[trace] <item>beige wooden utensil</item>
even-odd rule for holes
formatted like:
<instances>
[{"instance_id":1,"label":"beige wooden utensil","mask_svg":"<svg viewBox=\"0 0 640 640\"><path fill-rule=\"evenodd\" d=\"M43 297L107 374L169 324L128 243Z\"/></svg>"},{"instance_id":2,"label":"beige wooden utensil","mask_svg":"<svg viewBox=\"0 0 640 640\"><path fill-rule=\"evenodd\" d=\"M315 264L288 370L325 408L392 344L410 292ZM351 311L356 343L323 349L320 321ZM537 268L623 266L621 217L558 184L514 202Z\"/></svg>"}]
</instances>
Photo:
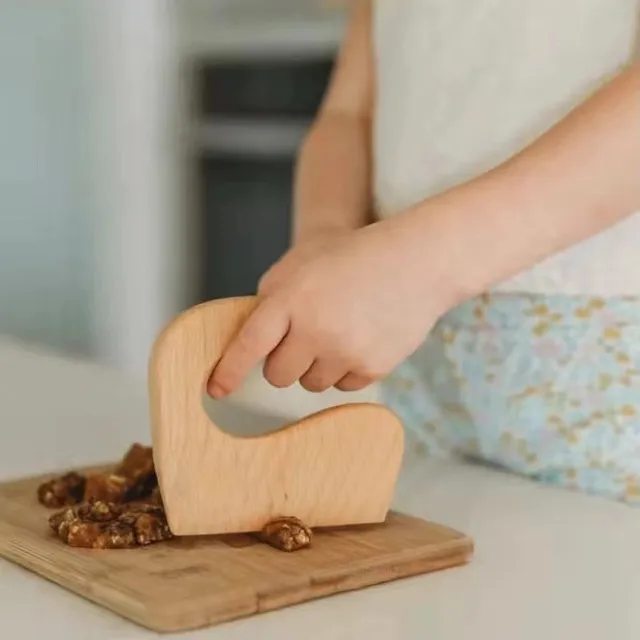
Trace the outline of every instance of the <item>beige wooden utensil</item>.
<instances>
[{"instance_id":1,"label":"beige wooden utensil","mask_svg":"<svg viewBox=\"0 0 640 640\"><path fill-rule=\"evenodd\" d=\"M404 443L402 426L398 418L384 406L375 404L347 404L319 412L269 434L245 438L233 437L213 424L202 407L208 379L228 343L257 304L253 296L207 302L187 310L165 328L154 344L149 367L149 395L155 465L170 527L175 535L219 534L258 531L269 521L280 516L295 516L313 527L383 522L386 518L400 468Z\"/></svg>"}]
</instances>

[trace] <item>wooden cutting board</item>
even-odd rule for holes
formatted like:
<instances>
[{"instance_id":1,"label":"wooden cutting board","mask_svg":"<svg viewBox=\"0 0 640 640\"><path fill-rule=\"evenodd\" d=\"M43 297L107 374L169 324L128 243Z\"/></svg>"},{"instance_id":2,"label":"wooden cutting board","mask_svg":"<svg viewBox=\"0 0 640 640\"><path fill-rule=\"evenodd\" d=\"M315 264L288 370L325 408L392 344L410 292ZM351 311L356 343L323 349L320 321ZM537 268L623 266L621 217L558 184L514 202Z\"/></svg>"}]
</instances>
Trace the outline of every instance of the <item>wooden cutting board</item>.
<instances>
[{"instance_id":1,"label":"wooden cutting board","mask_svg":"<svg viewBox=\"0 0 640 640\"><path fill-rule=\"evenodd\" d=\"M384 524L315 531L312 547L291 553L276 550L247 535L184 538L132 550L84 550L67 547L50 532L46 521L51 512L36 501L36 488L44 478L28 478L0 485L0 555L138 624L160 632L181 631L212 625L314 599L418 574L426 573L465 564L473 553L473 542L466 535L443 526L394 512Z\"/></svg>"}]
</instances>

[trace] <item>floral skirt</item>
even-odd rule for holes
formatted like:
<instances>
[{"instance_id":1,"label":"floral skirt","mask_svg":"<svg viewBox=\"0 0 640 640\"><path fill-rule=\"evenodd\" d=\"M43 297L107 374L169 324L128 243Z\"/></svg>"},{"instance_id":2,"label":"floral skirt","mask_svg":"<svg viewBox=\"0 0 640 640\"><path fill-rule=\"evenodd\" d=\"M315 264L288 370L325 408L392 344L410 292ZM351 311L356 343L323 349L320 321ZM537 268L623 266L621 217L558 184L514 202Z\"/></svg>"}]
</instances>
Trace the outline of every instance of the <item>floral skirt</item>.
<instances>
[{"instance_id":1,"label":"floral skirt","mask_svg":"<svg viewBox=\"0 0 640 640\"><path fill-rule=\"evenodd\" d=\"M488 294L455 308L438 323L422 347L390 376L382 386L384 401L403 418L408 434L408 446L427 455L459 454L479 459L538 480L620 500L640 503L640 299L579 297L514 294Z\"/></svg>"}]
</instances>

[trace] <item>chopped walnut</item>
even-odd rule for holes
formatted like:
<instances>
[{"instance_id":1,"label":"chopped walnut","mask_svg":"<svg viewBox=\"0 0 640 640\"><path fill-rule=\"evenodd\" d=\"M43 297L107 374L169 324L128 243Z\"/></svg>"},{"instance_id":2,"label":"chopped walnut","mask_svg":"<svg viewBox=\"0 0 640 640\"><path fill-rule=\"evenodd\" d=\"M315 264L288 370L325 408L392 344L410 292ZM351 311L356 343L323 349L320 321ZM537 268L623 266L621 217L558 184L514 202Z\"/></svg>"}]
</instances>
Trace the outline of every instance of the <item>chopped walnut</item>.
<instances>
[{"instance_id":1,"label":"chopped walnut","mask_svg":"<svg viewBox=\"0 0 640 640\"><path fill-rule=\"evenodd\" d=\"M49 525L58 536L66 543L68 538L69 525L77 519L77 515L73 508L69 508L55 514L49 518Z\"/></svg>"},{"instance_id":2,"label":"chopped walnut","mask_svg":"<svg viewBox=\"0 0 640 640\"><path fill-rule=\"evenodd\" d=\"M147 479L151 476L155 475L155 471L153 457L152 448L144 446L138 443L134 443L127 452L123 459L114 471L115 474L128 478L136 482Z\"/></svg>"},{"instance_id":3,"label":"chopped walnut","mask_svg":"<svg viewBox=\"0 0 640 640\"><path fill-rule=\"evenodd\" d=\"M49 525L63 541L74 546L84 546L80 544L69 542L70 537L73 541L81 539L87 535L93 535L90 533L85 533L82 527L75 526L82 523L87 525L98 524L105 524L111 522L120 515L121 511L120 506L100 501L92 501L94 502L84 503L75 507L69 507L62 511L52 515L49 519Z\"/></svg>"},{"instance_id":4,"label":"chopped walnut","mask_svg":"<svg viewBox=\"0 0 640 640\"><path fill-rule=\"evenodd\" d=\"M86 548L103 549L113 549L132 548L136 546L135 538L132 527L124 523L117 522L92 522L74 521L69 525L66 543L70 546Z\"/></svg>"},{"instance_id":5,"label":"chopped walnut","mask_svg":"<svg viewBox=\"0 0 640 640\"><path fill-rule=\"evenodd\" d=\"M120 516L123 511L123 506L116 504L98 500L94 501L86 502L73 509L77 518L91 522L109 522Z\"/></svg>"},{"instance_id":6,"label":"chopped walnut","mask_svg":"<svg viewBox=\"0 0 640 640\"><path fill-rule=\"evenodd\" d=\"M38 489L38 499L43 505L54 508L96 500L114 503L124 503L148 498L157 486L157 480L153 461L152 448L134 442L121 461L112 472L91 474L86 477L74 472L65 475L42 484Z\"/></svg>"},{"instance_id":7,"label":"chopped walnut","mask_svg":"<svg viewBox=\"0 0 640 640\"><path fill-rule=\"evenodd\" d=\"M137 518L134 525L134 531L137 544L142 546L173 538L167 522L166 517L162 508L158 507L155 511L140 513Z\"/></svg>"},{"instance_id":8,"label":"chopped walnut","mask_svg":"<svg viewBox=\"0 0 640 640\"><path fill-rule=\"evenodd\" d=\"M152 448L134 443L127 452L122 461L115 470L114 474L128 479L129 485L125 497L125 501L139 500L148 498L157 486L157 477L155 471Z\"/></svg>"},{"instance_id":9,"label":"chopped walnut","mask_svg":"<svg viewBox=\"0 0 640 640\"><path fill-rule=\"evenodd\" d=\"M84 500L99 498L109 501L123 503L148 498L157 485L157 480L151 447L147 447L135 442L111 474L104 476L100 479L96 478L93 487L97 495L93 495L87 490L84 495Z\"/></svg>"},{"instance_id":10,"label":"chopped walnut","mask_svg":"<svg viewBox=\"0 0 640 640\"><path fill-rule=\"evenodd\" d=\"M131 501L148 500L150 499L153 492L157 487L157 478L154 471L152 475L128 481L130 484L124 499L127 502Z\"/></svg>"},{"instance_id":11,"label":"chopped walnut","mask_svg":"<svg viewBox=\"0 0 640 640\"><path fill-rule=\"evenodd\" d=\"M118 549L142 546L173 538L166 516L154 466L152 448L134 442L120 462L110 472L91 474L86 477L74 471L41 484L37 492L39 503L52 508L68 507L49 517L49 526L61 540L70 546L99 549ZM290 552L309 546L312 539L312 530L295 517L282 517L268 523L255 537L279 550Z\"/></svg>"},{"instance_id":12,"label":"chopped walnut","mask_svg":"<svg viewBox=\"0 0 640 640\"><path fill-rule=\"evenodd\" d=\"M163 502L162 497L159 486L156 486L152 491L149 497L149 502L156 505L163 506Z\"/></svg>"},{"instance_id":13,"label":"chopped walnut","mask_svg":"<svg viewBox=\"0 0 640 640\"><path fill-rule=\"evenodd\" d=\"M139 504L123 505L111 504L99 500L66 509L51 516L48 523L61 540L70 546L87 548L102 549L133 548L172 538L163 509L155 505Z\"/></svg>"},{"instance_id":14,"label":"chopped walnut","mask_svg":"<svg viewBox=\"0 0 640 640\"><path fill-rule=\"evenodd\" d=\"M62 476L50 480L38 486L37 495L39 502L45 506L52 508L59 508L63 506L75 504L82 500L85 486L85 477L75 472L70 472Z\"/></svg>"},{"instance_id":15,"label":"chopped walnut","mask_svg":"<svg viewBox=\"0 0 640 640\"><path fill-rule=\"evenodd\" d=\"M120 503L124 502L128 493L133 485L132 481L123 476L112 474L92 474L87 477L84 494L84 501L98 500L113 503Z\"/></svg>"},{"instance_id":16,"label":"chopped walnut","mask_svg":"<svg viewBox=\"0 0 640 640\"><path fill-rule=\"evenodd\" d=\"M258 539L280 550L288 552L295 551L310 545L313 536L311 529L298 519L294 517L282 517L268 523L257 535Z\"/></svg>"}]
</instances>

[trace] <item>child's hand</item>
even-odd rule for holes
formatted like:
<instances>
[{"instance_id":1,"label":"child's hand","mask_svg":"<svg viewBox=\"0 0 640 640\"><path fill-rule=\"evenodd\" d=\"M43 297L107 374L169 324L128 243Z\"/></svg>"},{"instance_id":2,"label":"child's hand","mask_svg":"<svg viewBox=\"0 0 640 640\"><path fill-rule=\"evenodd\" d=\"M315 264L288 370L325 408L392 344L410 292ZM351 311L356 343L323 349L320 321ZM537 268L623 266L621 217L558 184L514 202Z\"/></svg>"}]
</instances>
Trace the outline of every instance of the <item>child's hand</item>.
<instances>
[{"instance_id":1,"label":"child's hand","mask_svg":"<svg viewBox=\"0 0 640 640\"><path fill-rule=\"evenodd\" d=\"M222 397L234 391L257 364L266 357L264 376L273 386L286 387L298 381L310 391L322 391L334 386L345 391L358 390L383 377L416 349L443 310L424 288L425 279L417 276L414 256L407 250L406 233L395 229L391 219L333 239L326 249L307 256L296 269L285 269L283 261L279 275L276 270L264 283L260 303L223 356L210 379L209 390L214 397Z\"/></svg>"},{"instance_id":2,"label":"child's hand","mask_svg":"<svg viewBox=\"0 0 640 640\"><path fill-rule=\"evenodd\" d=\"M298 271L303 265L326 252L348 235L355 232L351 229L337 229L321 232L309 239L303 240L297 243L278 260L261 278L258 287L259 296L265 296L274 291L280 284Z\"/></svg>"}]
</instances>

